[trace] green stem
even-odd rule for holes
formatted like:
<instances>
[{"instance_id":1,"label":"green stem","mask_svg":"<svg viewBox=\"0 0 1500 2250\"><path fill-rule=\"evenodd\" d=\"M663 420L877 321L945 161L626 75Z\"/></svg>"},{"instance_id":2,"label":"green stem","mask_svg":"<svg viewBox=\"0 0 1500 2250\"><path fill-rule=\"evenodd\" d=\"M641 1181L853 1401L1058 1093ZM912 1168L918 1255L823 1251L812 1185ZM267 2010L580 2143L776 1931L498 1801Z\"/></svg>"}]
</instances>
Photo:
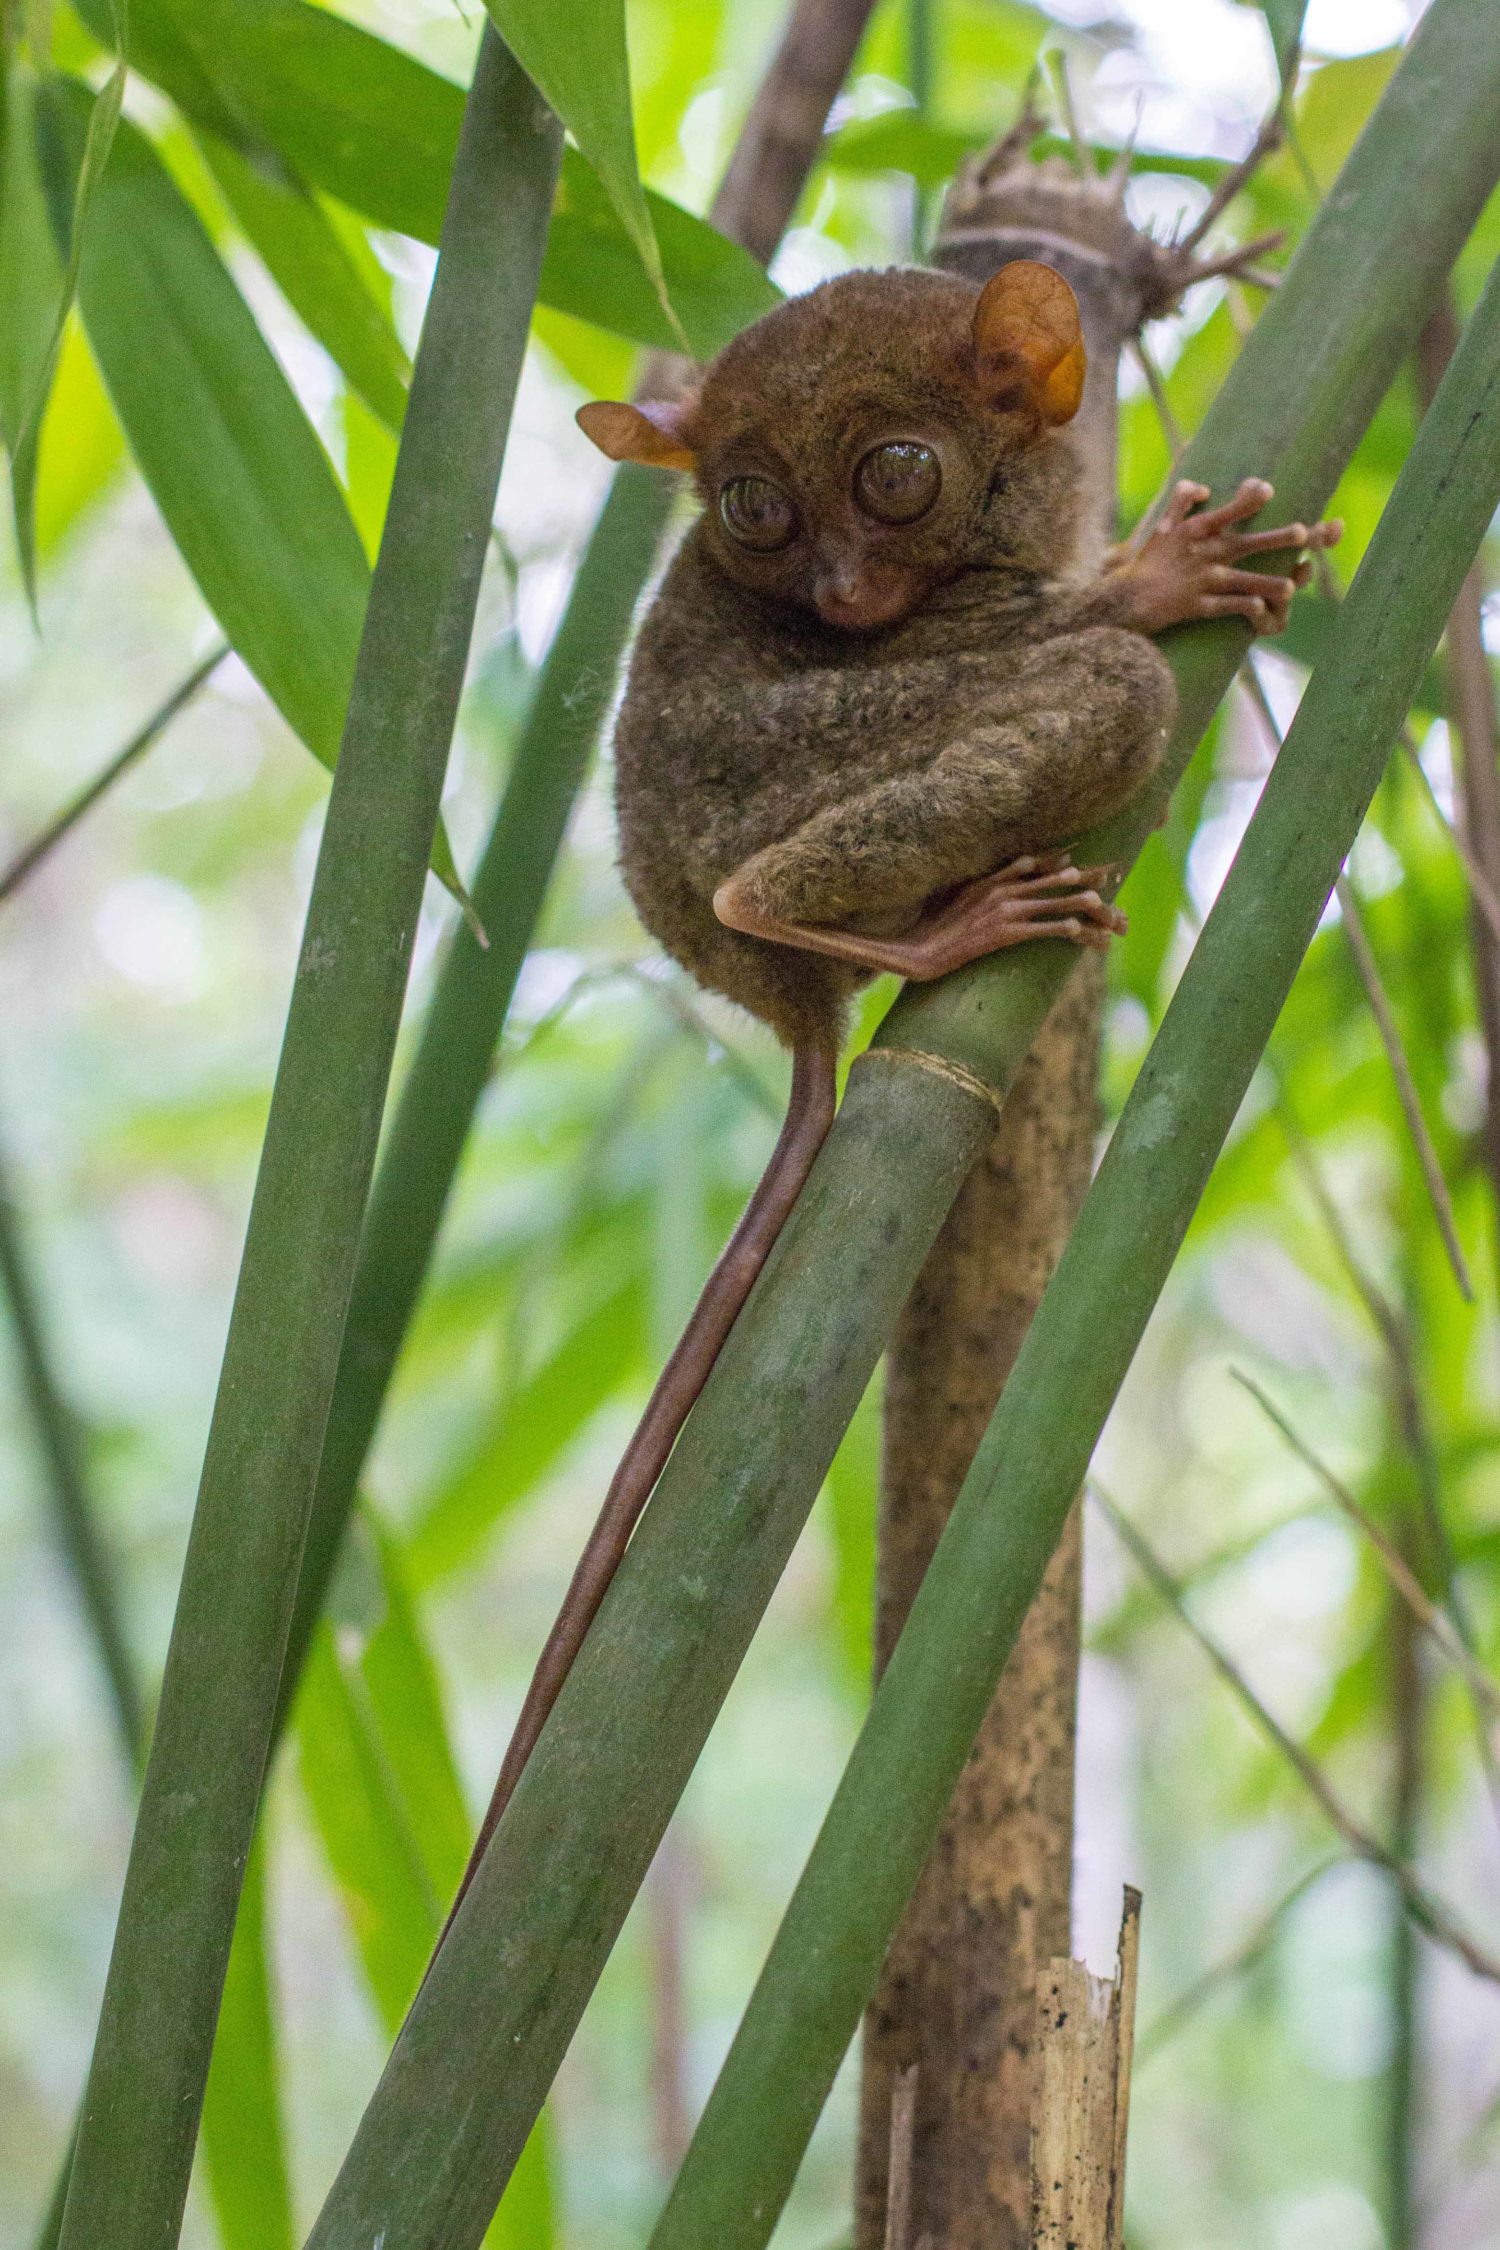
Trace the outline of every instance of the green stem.
<instances>
[{"instance_id":1,"label":"green stem","mask_svg":"<svg viewBox=\"0 0 1500 2250\"><path fill-rule=\"evenodd\" d=\"M560 159L561 130L494 33L487 29L476 65L302 943L95 2048L62 2233L63 2250L168 2250L177 2239L233 1924L271 1734L291 1609L394 1045L508 427Z\"/></svg>"},{"instance_id":2,"label":"green stem","mask_svg":"<svg viewBox=\"0 0 1500 2250\"><path fill-rule=\"evenodd\" d=\"M486 951L465 927L454 932L390 1126L367 1210L302 1563L283 1679L281 1721L295 1691L401 1347L422 1287L473 1115L493 1067L495 1049L595 738L609 703L633 612L665 528L673 497L668 479L629 467L617 474L580 565L568 605L544 663L496 819L472 885L472 901L489 941Z\"/></svg>"},{"instance_id":3,"label":"green stem","mask_svg":"<svg viewBox=\"0 0 1500 2250\"><path fill-rule=\"evenodd\" d=\"M577 1665L402 2033L312 2238L318 2250L363 2250L384 2225L403 2250L472 2250L520 2148L908 1289L968 1168L993 1131L992 1106L960 1072L1007 1084L1072 963L1065 947L1021 949L897 1006L882 1055L855 1068L840 1116L798 1206L688 1423ZM1315 513L1330 493L1500 170L1492 119L1500 99L1500 22L1486 0L1436 0L1192 450L1184 470L1222 493L1250 471L1274 477L1287 513ZM1165 779L1174 780L1247 645L1234 628L1209 627L1173 636L1184 713ZM917 1066L918 1053L961 1071Z\"/></svg>"},{"instance_id":4,"label":"green stem","mask_svg":"<svg viewBox=\"0 0 1500 2250\"><path fill-rule=\"evenodd\" d=\"M1399 479L1343 611L1340 642L1317 673L1136 1084L928 1572L655 2235L652 2250L762 2250L792 2184L801 2155L1118 1390L1385 765L1387 754L1500 494L1500 271L1496 272Z\"/></svg>"},{"instance_id":5,"label":"green stem","mask_svg":"<svg viewBox=\"0 0 1500 2250\"><path fill-rule=\"evenodd\" d=\"M16 1340L20 1375L45 1468L58 1544L76 1587L107 1685L126 1764L132 1777L139 1773L146 1750L145 1700L124 1626L114 1568L100 1529L86 1475L80 1429L57 1384L41 1297L3 1167L0 1167L0 1284L8 1301Z\"/></svg>"},{"instance_id":6,"label":"green stem","mask_svg":"<svg viewBox=\"0 0 1500 2250\"><path fill-rule=\"evenodd\" d=\"M102 796L153 746L171 722L194 698L230 650L222 642L195 666L90 782L86 784L0 874L0 904L12 896L42 861L49 856Z\"/></svg>"}]
</instances>

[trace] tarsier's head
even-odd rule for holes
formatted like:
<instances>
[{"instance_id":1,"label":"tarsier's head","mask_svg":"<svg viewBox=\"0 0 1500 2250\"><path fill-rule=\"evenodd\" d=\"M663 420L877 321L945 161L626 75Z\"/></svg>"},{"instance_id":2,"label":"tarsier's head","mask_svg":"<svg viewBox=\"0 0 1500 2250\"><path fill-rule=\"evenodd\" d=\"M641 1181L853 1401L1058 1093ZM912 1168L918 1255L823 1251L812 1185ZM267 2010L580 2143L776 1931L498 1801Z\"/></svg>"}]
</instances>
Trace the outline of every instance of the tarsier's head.
<instances>
[{"instance_id":1,"label":"tarsier's head","mask_svg":"<svg viewBox=\"0 0 1500 2250\"><path fill-rule=\"evenodd\" d=\"M1016 260L983 287L924 268L850 273L778 307L730 343L688 398L666 405L590 404L577 417L586 434L609 456L693 474L706 507L701 534L724 571L736 582L814 613L831 627L858 633L889 627L913 612L939 586L975 569L1047 573L1065 561L1071 545L1071 466L1048 437L1075 414L1082 396L1085 360L1076 299L1064 279L1045 264Z\"/></svg>"}]
</instances>

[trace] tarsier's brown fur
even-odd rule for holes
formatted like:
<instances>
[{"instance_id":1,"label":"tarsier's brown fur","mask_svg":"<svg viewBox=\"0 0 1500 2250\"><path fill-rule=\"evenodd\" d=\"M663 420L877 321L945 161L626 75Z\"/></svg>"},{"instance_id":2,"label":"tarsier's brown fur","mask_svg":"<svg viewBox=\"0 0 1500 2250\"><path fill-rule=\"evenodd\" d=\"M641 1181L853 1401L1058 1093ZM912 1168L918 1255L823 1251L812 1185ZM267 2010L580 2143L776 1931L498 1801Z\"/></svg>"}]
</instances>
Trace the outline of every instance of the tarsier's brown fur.
<instances>
[{"instance_id":1,"label":"tarsier's brown fur","mask_svg":"<svg viewBox=\"0 0 1500 2250\"><path fill-rule=\"evenodd\" d=\"M675 1438L808 1172L832 1115L835 1056L848 996L879 968L930 978L999 947L1050 936L1103 946L1125 921L1106 900L1113 870L1071 868L1065 846L1136 793L1159 762L1175 707L1172 675L1149 634L1187 618L1235 613L1274 629L1308 566L1276 579L1240 567L1253 553L1328 543L1336 526L1239 532L1270 492L1252 479L1223 507L1195 515L1203 488L1181 485L1150 539L1087 583L1077 583L1079 473L1062 431L1082 396L1084 353L1073 293L1049 267L1017 260L983 286L925 269L849 274L780 307L730 344L690 399L672 406L592 405L579 413L585 430L609 455L693 472L704 504L651 606L635 654L615 734L622 869L644 924L701 984L742 1004L794 1050L793 1097L777 1150L627 1449L534 1679L461 1890L511 1794ZM735 495L781 529L764 550L735 535ZM906 521L890 521L890 486L871 498L871 463L903 493Z\"/></svg>"}]
</instances>

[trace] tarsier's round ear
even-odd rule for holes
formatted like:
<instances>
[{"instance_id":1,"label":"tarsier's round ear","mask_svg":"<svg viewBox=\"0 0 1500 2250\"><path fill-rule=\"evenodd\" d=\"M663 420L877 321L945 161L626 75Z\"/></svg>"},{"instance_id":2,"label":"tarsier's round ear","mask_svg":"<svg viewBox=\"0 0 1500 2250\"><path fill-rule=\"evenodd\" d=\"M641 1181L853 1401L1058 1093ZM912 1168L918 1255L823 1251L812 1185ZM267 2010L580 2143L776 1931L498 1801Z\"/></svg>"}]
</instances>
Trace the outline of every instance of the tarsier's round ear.
<instances>
[{"instance_id":1,"label":"tarsier's round ear","mask_svg":"<svg viewBox=\"0 0 1500 2250\"><path fill-rule=\"evenodd\" d=\"M1040 261L1016 260L1001 268L983 288L973 320L973 337L981 381L988 387L1003 387L1021 373L1043 421L1057 427L1076 414L1083 394L1086 360L1076 296L1062 275Z\"/></svg>"},{"instance_id":2,"label":"tarsier's round ear","mask_svg":"<svg viewBox=\"0 0 1500 2250\"><path fill-rule=\"evenodd\" d=\"M610 459L690 472L695 467L695 457L687 434L693 401L635 404L596 401L578 409L576 420L587 436Z\"/></svg>"}]
</instances>

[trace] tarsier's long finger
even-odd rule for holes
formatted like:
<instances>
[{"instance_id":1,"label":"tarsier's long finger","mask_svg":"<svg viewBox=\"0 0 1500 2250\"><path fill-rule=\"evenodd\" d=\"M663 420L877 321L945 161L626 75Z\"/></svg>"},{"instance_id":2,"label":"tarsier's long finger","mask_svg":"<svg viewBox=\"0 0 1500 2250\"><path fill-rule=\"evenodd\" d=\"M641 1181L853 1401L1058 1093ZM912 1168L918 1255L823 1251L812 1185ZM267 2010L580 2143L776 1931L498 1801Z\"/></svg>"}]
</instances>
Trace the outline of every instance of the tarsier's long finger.
<instances>
[{"instance_id":1,"label":"tarsier's long finger","mask_svg":"<svg viewBox=\"0 0 1500 2250\"><path fill-rule=\"evenodd\" d=\"M1263 479L1246 477L1231 498L1217 507L1192 516L1188 527L1194 538L1208 538L1257 513L1273 495L1273 487Z\"/></svg>"},{"instance_id":2,"label":"tarsier's long finger","mask_svg":"<svg viewBox=\"0 0 1500 2250\"><path fill-rule=\"evenodd\" d=\"M1232 535L1225 543L1228 551L1237 556L1284 550L1321 550L1337 544L1343 529L1341 518L1327 523L1317 523L1310 526L1300 522L1285 526Z\"/></svg>"},{"instance_id":3,"label":"tarsier's long finger","mask_svg":"<svg viewBox=\"0 0 1500 2250\"><path fill-rule=\"evenodd\" d=\"M1204 593L1197 598L1193 613L1196 617L1208 619L1235 616L1243 617L1262 630L1265 619L1271 615L1271 604L1261 595Z\"/></svg>"},{"instance_id":4,"label":"tarsier's long finger","mask_svg":"<svg viewBox=\"0 0 1500 2250\"><path fill-rule=\"evenodd\" d=\"M1273 607L1288 604L1296 587L1292 577L1273 576L1246 570L1237 570L1225 564L1212 567L1206 575L1209 588L1216 593L1248 596Z\"/></svg>"},{"instance_id":5,"label":"tarsier's long finger","mask_svg":"<svg viewBox=\"0 0 1500 2250\"><path fill-rule=\"evenodd\" d=\"M1191 515L1193 510L1210 497L1209 487L1182 479L1175 486L1156 529L1163 531L1179 528Z\"/></svg>"}]
</instances>

